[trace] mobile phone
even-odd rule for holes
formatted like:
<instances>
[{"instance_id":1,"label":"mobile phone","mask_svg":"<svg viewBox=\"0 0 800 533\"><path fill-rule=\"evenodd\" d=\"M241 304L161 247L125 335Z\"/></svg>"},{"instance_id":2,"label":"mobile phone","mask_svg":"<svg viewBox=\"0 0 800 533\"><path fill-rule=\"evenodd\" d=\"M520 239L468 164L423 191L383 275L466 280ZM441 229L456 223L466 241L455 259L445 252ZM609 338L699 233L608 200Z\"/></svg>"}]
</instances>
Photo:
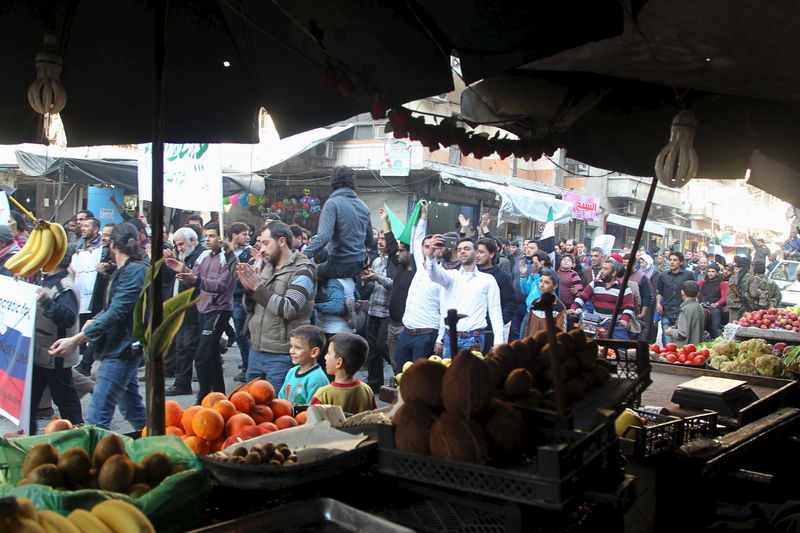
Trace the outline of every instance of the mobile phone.
<instances>
[{"instance_id":1,"label":"mobile phone","mask_svg":"<svg viewBox=\"0 0 800 533\"><path fill-rule=\"evenodd\" d=\"M444 240L443 245L446 248L456 248L457 246L457 238L453 237L444 237L443 240Z\"/></svg>"}]
</instances>

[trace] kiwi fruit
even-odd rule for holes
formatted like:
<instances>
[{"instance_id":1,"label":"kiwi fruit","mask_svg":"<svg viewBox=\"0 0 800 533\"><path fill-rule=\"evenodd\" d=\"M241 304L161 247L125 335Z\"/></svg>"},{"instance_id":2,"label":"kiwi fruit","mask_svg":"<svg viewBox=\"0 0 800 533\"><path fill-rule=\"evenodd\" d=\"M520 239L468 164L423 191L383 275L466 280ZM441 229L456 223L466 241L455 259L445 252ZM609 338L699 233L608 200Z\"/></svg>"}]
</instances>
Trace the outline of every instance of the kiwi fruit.
<instances>
[{"instance_id":1,"label":"kiwi fruit","mask_svg":"<svg viewBox=\"0 0 800 533\"><path fill-rule=\"evenodd\" d=\"M248 455L244 457L244 463L248 465L257 465L261 464L261 460L262 460L260 452L251 451Z\"/></svg>"},{"instance_id":2,"label":"kiwi fruit","mask_svg":"<svg viewBox=\"0 0 800 533\"><path fill-rule=\"evenodd\" d=\"M148 485L144 483L137 483L132 485L128 490L127 494L132 498L138 498L144 495L153 489Z\"/></svg>"},{"instance_id":3,"label":"kiwi fruit","mask_svg":"<svg viewBox=\"0 0 800 533\"><path fill-rule=\"evenodd\" d=\"M26 455L22 468L22 474L26 476L37 467L44 464L51 464L56 465L59 460L57 451L51 444L38 444L30 449Z\"/></svg>"},{"instance_id":4,"label":"kiwi fruit","mask_svg":"<svg viewBox=\"0 0 800 533\"><path fill-rule=\"evenodd\" d=\"M506 379L504 386L504 391L507 397L511 399L514 399L526 396L529 390L532 388L534 381L533 377L527 369L519 368L511 372Z\"/></svg>"},{"instance_id":5,"label":"kiwi fruit","mask_svg":"<svg viewBox=\"0 0 800 533\"><path fill-rule=\"evenodd\" d=\"M116 454L126 455L125 446L123 441L118 435L109 435L103 438L97 443L92 457L94 466L99 470L107 459Z\"/></svg>"},{"instance_id":6,"label":"kiwi fruit","mask_svg":"<svg viewBox=\"0 0 800 533\"><path fill-rule=\"evenodd\" d=\"M57 487L62 487L64 484L64 476L55 464L47 463L38 466L29 472L27 476L28 482L31 483L46 485L54 488Z\"/></svg>"},{"instance_id":7,"label":"kiwi fruit","mask_svg":"<svg viewBox=\"0 0 800 533\"><path fill-rule=\"evenodd\" d=\"M90 457L86 451L80 448L75 447L67 450L62 454L58 461L57 465L63 476L66 483L70 486L81 485L87 479L92 466Z\"/></svg>"},{"instance_id":8,"label":"kiwi fruit","mask_svg":"<svg viewBox=\"0 0 800 533\"><path fill-rule=\"evenodd\" d=\"M84 488L89 489L99 489L98 476L99 473L97 469L90 469L86 482L83 485Z\"/></svg>"},{"instance_id":9,"label":"kiwi fruit","mask_svg":"<svg viewBox=\"0 0 800 533\"><path fill-rule=\"evenodd\" d=\"M188 466L182 463L175 463L172 468L171 475L179 473L185 471L189 470Z\"/></svg>"},{"instance_id":10,"label":"kiwi fruit","mask_svg":"<svg viewBox=\"0 0 800 533\"><path fill-rule=\"evenodd\" d=\"M171 474L173 465L168 456L163 452L153 452L142 460L142 465L146 471L149 482L155 485L161 482L166 477Z\"/></svg>"},{"instance_id":11,"label":"kiwi fruit","mask_svg":"<svg viewBox=\"0 0 800 533\"><path fill-rule=\"evenodd\" d=\"M144 466L140 463L133 463L134 471L133 484L140 484L148 482L148 475L147 471Z\"/></svg>"},{"instance_id":12,"label":"kiwi fruit","mask_svg":"<svg viewBox=\"0 0 800 533\"><path fill-rule=\"evenodd\" d=\"M134 467L132 462L124 454L115 454L106 459L99 471L98 478L98 482L101 489L116 492L126 493L132 484L134 473Z\"/></svg>"}]
</instances>

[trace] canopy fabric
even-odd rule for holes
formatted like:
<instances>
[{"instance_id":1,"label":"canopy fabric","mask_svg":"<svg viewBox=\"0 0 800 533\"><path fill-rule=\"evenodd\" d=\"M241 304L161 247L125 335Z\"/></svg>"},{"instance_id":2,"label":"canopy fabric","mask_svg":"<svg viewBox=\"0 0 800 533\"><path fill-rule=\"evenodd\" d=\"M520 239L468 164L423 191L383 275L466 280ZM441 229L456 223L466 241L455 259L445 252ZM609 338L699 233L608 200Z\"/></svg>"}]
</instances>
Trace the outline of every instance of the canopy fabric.
<instances>
[{"instance_id":1,"label":"canopy fabric","mask_svg":"<svg viewBox=\"0 0 800 533\"><path fill-rule=\"evenodd\" d=\"M476 180L441 172L440 177L447 183L454 181L458 182L467 187L493 192L501 197L501 203L498 214L498 225L513 219L528 219L543 222L547 221L549 209L553 208L553 217L554 223L561 224L567 223L572 219L573 209L572 203L559 200L547 195L524 189Z\"/></svg>"},{"instance_id":2,"label":"canopy fabric","mask_svg":"<svg viewBox=\"0 0 800 533\"><path fill-rule=\"evenodd\" d=\"M612 213L607 215L606 222L631 228L638 229L640 221L638 218L622 216ZM658 235L663 237L665 233L665 225L655 222L645 221L644 231L653 234Z\"/></svg>"}]
</instances>

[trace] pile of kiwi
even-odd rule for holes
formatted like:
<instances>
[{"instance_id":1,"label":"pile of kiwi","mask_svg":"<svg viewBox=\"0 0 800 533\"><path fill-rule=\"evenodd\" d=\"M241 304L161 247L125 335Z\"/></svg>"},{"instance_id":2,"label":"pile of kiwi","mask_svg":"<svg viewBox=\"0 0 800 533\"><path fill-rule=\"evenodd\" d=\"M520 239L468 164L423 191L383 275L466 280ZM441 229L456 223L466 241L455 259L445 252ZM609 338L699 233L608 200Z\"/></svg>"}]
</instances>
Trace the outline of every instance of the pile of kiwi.
<instances>
[{"instance_id":1,"label":"pile of kiwi","mask_svg":"<svg viewBox=\"0 0 800 533\"><path fill-rule=\"evenodd\" d=\"M215 453L212 457L217 460L231 464L252 465L285 466L297 465L297 457L295 453L291 451L287 444L281 443L276 445L272 443L266 443L264 444L255 444L248 450L245 446L240 446L234 449L230 455L222 452Z\"/></svg>"},{"instance_id":2,"label":"pile of kiwi","mask_svg":"<svg viewBox=\"0 0 800 533\"><path fill-rule=\"evenodd\" d=\"M66 450L60 456L51 444L39 444L30 449L24 460L22 468L23 478L17 485L31 484L35 483L66 490L99 489L126 494L136 499L151 490L167 476L187 469L186 465L173 463L164 452L152 452L139 463L132 462L126 452L123 440L118 435L108 435L98 442L91 458L85 450L75 447Z\"/></svg>"}]
</instances>

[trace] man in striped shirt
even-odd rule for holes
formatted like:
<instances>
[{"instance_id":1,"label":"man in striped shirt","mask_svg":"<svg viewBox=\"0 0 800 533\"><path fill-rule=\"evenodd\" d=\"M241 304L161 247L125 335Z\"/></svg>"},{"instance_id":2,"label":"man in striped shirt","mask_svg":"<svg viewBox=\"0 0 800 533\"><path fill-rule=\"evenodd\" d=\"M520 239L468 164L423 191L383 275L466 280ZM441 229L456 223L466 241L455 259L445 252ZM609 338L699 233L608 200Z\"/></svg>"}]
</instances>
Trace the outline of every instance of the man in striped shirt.
<instances>
[{"instance_id":1,"label":"man in striped shirt","mask_svg":"<svg viewBox=\"0 0 800 533\"><path fill-rule=\"evenodd\" d=\"M594 307L594 313L602 315L606 315L610 318L613 314L619 293L620 279L624 274L624 268L622 264L608 258L602 262L599 278L588 285L575 299L568 313L572 314L581 309L585 303L591 301ZM612 339L630 340L627 330L628 323L634 317L634 300L630 288L625 288L622 303L616 326L612 334Z\"/></svg>"}]
</instances>

